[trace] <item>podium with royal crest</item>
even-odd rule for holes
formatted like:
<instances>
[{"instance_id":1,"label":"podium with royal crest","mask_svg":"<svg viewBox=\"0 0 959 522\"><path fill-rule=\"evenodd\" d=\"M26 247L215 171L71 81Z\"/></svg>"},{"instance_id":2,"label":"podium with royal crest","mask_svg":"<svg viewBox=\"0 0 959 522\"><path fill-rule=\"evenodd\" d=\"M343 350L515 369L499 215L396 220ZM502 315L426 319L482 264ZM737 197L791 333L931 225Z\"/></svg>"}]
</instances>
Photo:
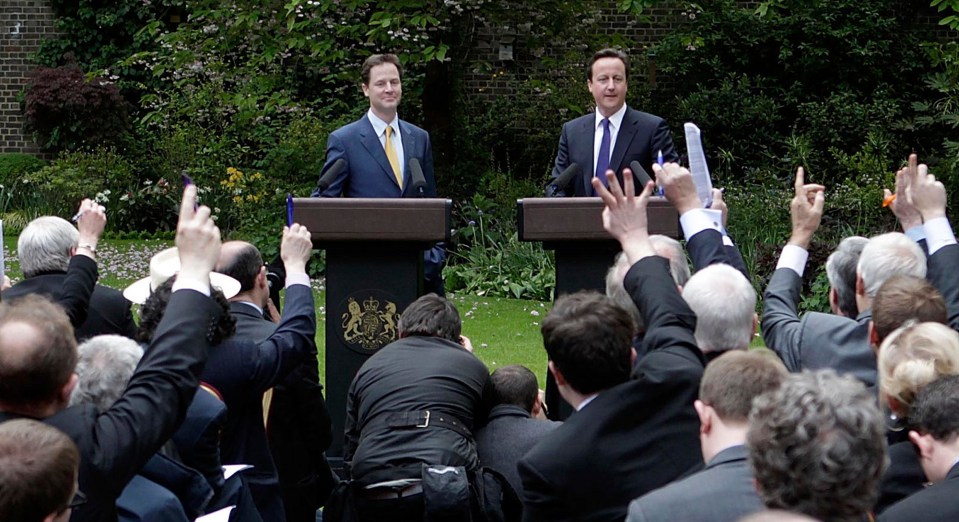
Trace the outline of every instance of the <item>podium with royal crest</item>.
<instances>
[{"instance_id":1,"label":"podium with royal crest","mask_svg":"<svg viewBox=\"0 0 959 522\"><path fill-rule=\"evenodd\" d=\"M326 251L325 338L325 375L326 399L333 423L333 442L328 453L334 463L342 455L347 393L353 378L366 359L397 338L398 314L423 293L423 252L435 243L450 240L451 199L295 198L293 219L311 231L314 247Z\"/></svg>"}]
</instances>

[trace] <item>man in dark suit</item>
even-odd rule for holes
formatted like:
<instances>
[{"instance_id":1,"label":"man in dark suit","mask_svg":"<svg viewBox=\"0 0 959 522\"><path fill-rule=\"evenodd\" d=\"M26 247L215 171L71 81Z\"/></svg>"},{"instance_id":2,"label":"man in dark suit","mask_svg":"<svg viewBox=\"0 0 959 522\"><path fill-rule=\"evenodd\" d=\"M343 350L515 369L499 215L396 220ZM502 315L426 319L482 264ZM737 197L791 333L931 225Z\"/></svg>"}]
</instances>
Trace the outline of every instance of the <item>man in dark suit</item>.
<instances>
[{"instance_id":1,"label":"man in dark suit","mask_svg":"<svg viewBox=\"0 0 959 522\"><path fill-rule=\"evenodd\" d=\"M402 68L398 56L391 54L375 54L366 59L362 67L362 89L370 104L370 110L358 120L334 131L328 138L326 162L322 171L324 175L342 159L344 167L321 193L317 187L312 196L370 198L425 197L433 198L437 197L430 138L428 133L420 127L399 119L397 111L402 95ZM441 272L446 250L440 244L424 252L424 280L426 291L444 295L444 290ZM413 160L419 163L425 183L422 187L415 186Z\"/></svg>"},{"instance_id":2,"label":"man in dark suit","mask_svg":"<svg viewBox=\"0 0 959 522\"><path fill-rule=\"evenodd\" d=\"M176 242L180 250L181 267L178 284L172 298L174 312L164 319L123 394L107 411L98 414L93 406L65 407L77 377L73 373L77 358L75 339L68 320L61 310L40 297L26 297L18 304L0 305L0 422L21 417L40 419L64 432L76 443L80 453L79 488L87 502L73 510L72 521L116 521L116 498L142 466L175 431L195 393L207 354L209 343L207 332L221 312L206 294L210 291L209 274L216 261L220 247L219 231L210 218L210 210L206 206L194 211L196 187L187 187L182 201ZM81 243L78 248L80 254L92 257L96 244ZM101 208L80 219L98 216L105 222ZM29 353L34 364L22 364L24 353Z\"/></svg>"},{"instance_id":3,"label":"man in dark suit","mask_svg":"<svg viewBox=\"0 0 959 522\"><path fill-rule=\"evenodd\" d=\"M487 424L476 432L477 449L481 464L502 473L516 492L522 489L517 469L517 463L532 447L562 423L534 418L541 414L542 409L536 376L527 368L517 364L496 369L491 375L492 392L495 404L490 412Z\"/></svg>"},{"instance_id":4,"label":"man in dark suit","mask_svg":"<svg viewBox=\"0 0 959 522\"><path fill-rule=\"evenodd\" d=\"M315 350L273 389L268 416L268 434L271 452L277 468L287 522L315 522L316 510L322 507L334 484L332 472L324 454L332 439L331 420L320 385ZM216 271L237 279L240 283L240 292L230 299L230 312L236 320L236 338L248 340L258 343L266 341L277 330L277 323L263 317L269 306L270 289L267 280L266 269L259 251L252 244L240 241L232 241L223 244Z\"/></svg>"},{"instance_id":5,"label":"man in dark suit","mask_svg":"<svg viewBox=\"0 0 959 522\"><path fill-rule=\"evenodd\" d=\"M678 520L689 522L734 522L749 514L763 510L763 505L754 487L752 474L747 464L745 444L749 412L754 398L779 386L786 373L784 366L771 354L762 354L757 352L733 351L722 355L708 365L704 373L699 398L694 404L701 422L700 437L706 468L702 471L643 496L630 504L627 522Z\"/></svg>"},{"instance_id":6,"label":"man in dark suit","mask_svg":"<svg viewBox=\"0 0 959 522\"><path fill-rule=\"evenodd\" d=\"M626 100L629 72L628 56L622 51L607 48L596 52L588 62L586 72L587 85L595 101L595 112L565 123L562 130L552 176L556 178L571 165L576 164L582 169L582 175L575 178L557 195L578 196L591 196L595 194L590 184L592 178L597 177L605 184L605 171L612 168L622 184L622 169L637 160L647 172L652 173L652 167L661 151L665 161L674 162L678 160L668 126L662 118L627 107Z\"/></svg>"},{"instance_id":7,"label":"man in dark suit","mask_svg":"<svg viewBox=\"0 0 959 522\"><path fill-rule=\"evenodd\" d=\"M19 236L17 248L21 266L25 279L1 293L4 301L12 301L21 296L31 294L44 294L56 299L62 294L68 264L80 241L77 229L66 220L52 216L44 216L31 221ZM131 312L131 303L125 299L119 291L97 284L91 298L86 320L75 329L78 342L100 334L116 334L132 338L136 331Z\"/></svg>"},{"instance_id":8,"label":"man in dark suit","mask_svg":"<svg viewBox=\"0 0 959 522\"><path fill-rule=\"evenodd\" d=\"M669 276L667 260L657 256L648 239L646 208L652 189L651 183L636 200L631 176L624 177L626 197L612 172L607 172L608 190L596 179L592 185L605 201L604 226L620 243L632 267L626 275L625 286L634 299L648 328L644 340L649 352L629 375L635 353L631 348L634 326L628 314L604 296L582 293L560 298L542 325L544 342L561 395L578 410L562 425L540 442L520 461L519 470L523 485L524 520L622 521L626 516L628 503L635 497L667 484L703 461L698 438L699 424L693 403L696 399L705 361L693 337L696 319Z\"/></svg>"},{"instance_id":9,"label":"man in dark suit","mask_svg":"<svg viewBox=\"0 0 959 522\"><path fill-rule=\"evenodd\" d=\"M955 502L959 494L959 376L945 376L926 386L919 394L915 402L910 408L909 417L914 429L909 431L909 438L915 446L924 472L933 485L910 496L892 506L878 518L883 522L910 522L918 520L931 522L959 520L959 503Z\"/></svg>"},{"instance_id":10,"label":"man in dark suit","mask_svg":"<svg viewBox=\"0 0 959 522\"><path fill-rule=\"evenodd\" d=\"M278 328L269 338L259 343L234 338L235 321L230 314L215 326L217 337L211 348L208 362L201 378L221 395L229 410L221 446L223 464L252 464L255 468L245 473L258 510L264 520L285 520L279 482L264 427L263 394L278 383L312 354L316 354L315 343L316 320L312 292L305 266L313 249L309 231L295 222L289 229L285 228L280 250L287 273L286 305ZM138 337L142 340L150 339L156 326L166 315L172 304L169 291L175 280L171 278L156 288L142 306ZM221 291L213 295L227 312L229 305Z\"/></svg>"}]
</instances>

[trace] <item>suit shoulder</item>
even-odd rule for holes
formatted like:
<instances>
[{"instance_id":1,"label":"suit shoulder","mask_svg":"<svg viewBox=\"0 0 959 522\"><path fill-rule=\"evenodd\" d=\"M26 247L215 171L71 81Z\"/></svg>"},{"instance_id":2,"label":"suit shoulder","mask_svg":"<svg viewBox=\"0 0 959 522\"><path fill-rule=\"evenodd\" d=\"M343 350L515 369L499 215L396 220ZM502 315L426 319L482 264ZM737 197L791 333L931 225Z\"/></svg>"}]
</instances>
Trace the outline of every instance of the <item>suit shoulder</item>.
<instances>
[{"instance_id":1,"label":"suit shoulder","mask_svg":"<svg viewBox=\"0 0 959 522\"><path fill-rule=\"evenodd\" d=\"M628 112L634 120L644 123L658 125L666 120L662 118L653 114L641 111L635 109L629 108Z\"/></svg>"},{"instance_id":2,"label":"suit shoulder","mask_svg":"<svg viewBox=\"0 0 959 522\"><path fill-rule=\"evenodd\" d=\"M405 120L400 119L400 125L408 129L411 133L424 136L429 137L429 133L424 129L420 127Z\"/></svg>"},{"instance_id":3,"label":"suit shoulder","mask_svg":"<svg viewBox=\"0 0 959 522\"><path fill-rule=\"evenodd\" d=\"M340 127L332 132L330 135L339 138L347 136L351 136L359 133L359 131L365 128L364 122L369 123L366 114L359 119Z\"/></svg>"},{"instance_id":4,"label":"suit shoulder","mask_svg":"<svg viewBox=\"0 0 959 522\"><path fill-rule=\"evenodd\" d=\"M595 113L589 113L564 123L564 127L575 127L584 124L588 124L595 119Z\"/></svg>"}]
</instances>

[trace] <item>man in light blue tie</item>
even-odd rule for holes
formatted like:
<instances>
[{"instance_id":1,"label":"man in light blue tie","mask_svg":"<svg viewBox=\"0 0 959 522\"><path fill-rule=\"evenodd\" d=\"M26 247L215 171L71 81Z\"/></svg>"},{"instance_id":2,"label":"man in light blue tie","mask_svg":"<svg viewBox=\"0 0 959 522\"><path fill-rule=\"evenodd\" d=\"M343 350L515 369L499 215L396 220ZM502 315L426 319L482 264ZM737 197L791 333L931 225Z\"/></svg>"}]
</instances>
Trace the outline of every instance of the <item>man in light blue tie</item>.
<instances>
[{"instance_id":1,"label":"man in light blue tie","mask_svg":"<svg viewBox=\"0 0 959 522\"><path fill-rule=\"evenodd\" d=\"M662 118L630 108L625 103L627 91L629 70L628 56L620 50L607 48L596 52L587 64L587 85L595 100L595 112L564 123L552 175L555 179L568 167L575 163L582 169L583 174L572 179L567 187L556 195L577 196L594 196L590 181L595 176L604 181L606 169L614 169L622 184L622 169L637 160L650 174L660 150L666 161L678 161L668 126Z\"/></svg>"}]
</instances>

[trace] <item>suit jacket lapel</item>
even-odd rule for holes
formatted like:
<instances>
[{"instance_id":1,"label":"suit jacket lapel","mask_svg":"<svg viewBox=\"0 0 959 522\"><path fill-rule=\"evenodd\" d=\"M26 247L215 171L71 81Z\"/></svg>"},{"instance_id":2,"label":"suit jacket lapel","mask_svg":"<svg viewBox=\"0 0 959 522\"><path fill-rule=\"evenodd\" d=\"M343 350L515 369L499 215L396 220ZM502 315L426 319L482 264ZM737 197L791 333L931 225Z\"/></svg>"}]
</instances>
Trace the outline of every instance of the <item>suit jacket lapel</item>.
<instances>
[{"instance_id":1,"label":"suit jacket lapel","mask_svg":"<svg viewBox=\"0 0 959 522\"><path fill-rule=\"evenodd\" d=\"M595 169L594 159L595 119L594 115L590 114L588 118L583 118L583 125L578 131L582 135L581 139L575 140L577 148L574 154L570 154L571 158L579 158L579 162L583 169L583 174L581 182L585 196L593 194L591 182Z\"/></svg>"},{"instance_id":2,"label":"suit jacket lapel","mask_svg":"<svg viewBox=\"0 0 959 522\"><path fill-rule=\"evenodd\" d=\"M634 111L628 108L622 121L621 128L618 133L616 142L614 146L609 164L611 168L616 170L617 176L622 184L621 171L625 166L621 164L632 140L637 132L638 128L638 119L634 117Z\"/></svg>"},{"instance_id":3,"label":"suit jacket lapel","mask_svg":"<svg viewBox=\"0 0 959 522\"><path fill-rule=\"evenodd\" d=\"M383 174L389 178L394 185L398 185L391 166L386 156L384 148L373 128L367 116L363 116L362 119L365 123L362 127L360 133L361 142L373 159L381 166Z\"/></svg>"}]
</instances>

